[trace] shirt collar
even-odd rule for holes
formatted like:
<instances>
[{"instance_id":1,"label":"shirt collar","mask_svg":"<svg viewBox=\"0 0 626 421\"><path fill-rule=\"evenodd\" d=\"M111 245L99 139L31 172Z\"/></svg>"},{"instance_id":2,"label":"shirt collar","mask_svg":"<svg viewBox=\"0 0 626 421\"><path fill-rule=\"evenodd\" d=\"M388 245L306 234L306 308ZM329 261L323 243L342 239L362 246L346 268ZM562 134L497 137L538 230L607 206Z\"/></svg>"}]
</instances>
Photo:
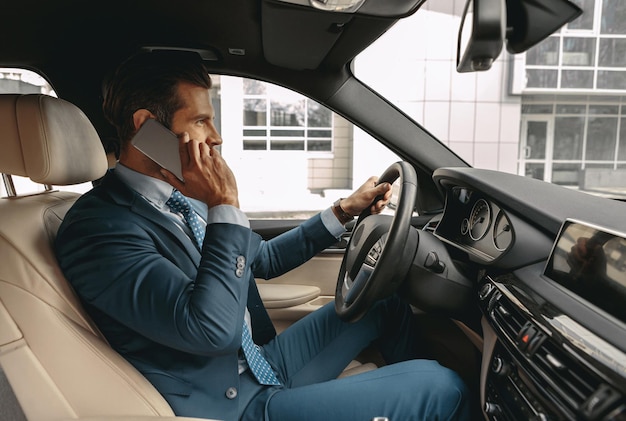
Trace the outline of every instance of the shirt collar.
<instances>
[{"instance_id":1,"label":"shirt collar","mask_svg":"<svg viewBox=\"0 0 626 421\"><path fill-rule=\"evenodd\" d=\"M140 173L129 168L118 162L115 168L116 175L131 188L141 195L152 204L159 209L164 208L166 202L173 192L173 187L168 183L162 180Z\"/></svg>"}]
</instances>

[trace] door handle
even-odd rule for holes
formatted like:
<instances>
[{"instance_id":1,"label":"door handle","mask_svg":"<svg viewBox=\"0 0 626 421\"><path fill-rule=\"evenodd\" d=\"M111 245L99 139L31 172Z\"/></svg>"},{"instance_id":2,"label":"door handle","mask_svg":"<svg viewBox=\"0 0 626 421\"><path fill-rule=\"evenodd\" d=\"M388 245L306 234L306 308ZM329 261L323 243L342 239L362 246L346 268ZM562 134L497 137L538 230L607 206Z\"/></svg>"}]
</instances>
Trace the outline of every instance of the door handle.
<instances>
[{"instance_id":1,"label":"door handle","mask_svg":"<svg viewBox=\"0 0 626 421\"><path fill-rule=\"evenodd\" d=\"M532 147L530 146L525 146L524 149L524 155L525 159L527 159L531 158L532 151Z\"/></svg>"}]
</instances>

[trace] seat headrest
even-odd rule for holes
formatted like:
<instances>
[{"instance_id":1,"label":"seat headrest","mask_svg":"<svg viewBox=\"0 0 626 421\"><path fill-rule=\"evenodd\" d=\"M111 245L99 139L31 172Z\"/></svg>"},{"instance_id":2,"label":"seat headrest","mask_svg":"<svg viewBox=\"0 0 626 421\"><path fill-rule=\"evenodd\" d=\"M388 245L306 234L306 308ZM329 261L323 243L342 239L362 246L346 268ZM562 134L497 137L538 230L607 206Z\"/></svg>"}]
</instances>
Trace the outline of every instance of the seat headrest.
<instances>
[{"instance_id":1,"label":"seat headrest","mask_svg":"<svg viewBox=\"0 0 626 421\"><path fill-rule=\"evenodd\" d=\"M106 155L98 134L86 115L76 106L64 100L41 94L1 94L0 102L0 173L28 177L36 183L52 185L69 185L92 181L102 177L108 168Z\"/></svg>"}]
</instances>

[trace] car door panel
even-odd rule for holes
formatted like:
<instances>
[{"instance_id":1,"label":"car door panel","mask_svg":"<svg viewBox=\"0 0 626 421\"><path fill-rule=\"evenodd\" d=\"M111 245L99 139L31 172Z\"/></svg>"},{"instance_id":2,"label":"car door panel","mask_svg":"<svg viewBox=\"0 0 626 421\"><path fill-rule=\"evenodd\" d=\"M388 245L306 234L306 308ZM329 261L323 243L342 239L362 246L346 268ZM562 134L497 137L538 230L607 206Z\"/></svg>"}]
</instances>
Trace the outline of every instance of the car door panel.
<instances>
[{"instance_id":1,"label":"car door panel","mask_svg":"<svg viewBox=\"0 0 626 421\"><path fill-rule=\"evenodd\" d=\"M335 288L344 250L347 244L349 231L335 245L315 256L307 262L283 275L270 280L257 279L257 284L261 297L278 332L280 332L301 318L334 300ZM251 228L265 239L268 240L277 236L300 224L303 220L250 220Z\"/></svg>"},{"instance_id":2,"label":"car door panel","mask_svg":"<svg viewBox=\"0 0 626 421\"><path fill-rule=\"evenodd\" d=\"M278 332L283 330L301 318L334 300L337 279L345 250L349 241L350 231L354 224L349 224L347 231L343 234L338 242L300 266L279 277L269 280L257 279L257 284L261 297ZM302 220L254 220L250 220L251 228L265 239L270 239L300 224ZM413 218L413 225L421 229L431 218L422 216Z\"/></svg>"}]
</instances>

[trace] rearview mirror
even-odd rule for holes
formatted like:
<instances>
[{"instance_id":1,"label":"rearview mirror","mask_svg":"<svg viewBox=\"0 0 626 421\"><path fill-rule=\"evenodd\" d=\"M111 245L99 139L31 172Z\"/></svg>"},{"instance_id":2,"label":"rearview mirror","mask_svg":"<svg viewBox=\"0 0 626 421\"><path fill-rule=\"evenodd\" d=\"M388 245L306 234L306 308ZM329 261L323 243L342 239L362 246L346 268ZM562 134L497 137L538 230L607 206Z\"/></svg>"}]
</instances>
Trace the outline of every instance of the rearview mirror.
<instances>
[{"instance_id":1,"label":"rearview mirror","mask_svg":"<svg viewBox=\"0 0 626 421\"><path fill-rule=\"evenodd\" d=\"M465 7L458 36L457 61L457 72L463 72L482 71L489 70L495 59L499 56L504 44L506 24L506 8L503 0L468 0Z\"/></svg>"}]
</instances>

